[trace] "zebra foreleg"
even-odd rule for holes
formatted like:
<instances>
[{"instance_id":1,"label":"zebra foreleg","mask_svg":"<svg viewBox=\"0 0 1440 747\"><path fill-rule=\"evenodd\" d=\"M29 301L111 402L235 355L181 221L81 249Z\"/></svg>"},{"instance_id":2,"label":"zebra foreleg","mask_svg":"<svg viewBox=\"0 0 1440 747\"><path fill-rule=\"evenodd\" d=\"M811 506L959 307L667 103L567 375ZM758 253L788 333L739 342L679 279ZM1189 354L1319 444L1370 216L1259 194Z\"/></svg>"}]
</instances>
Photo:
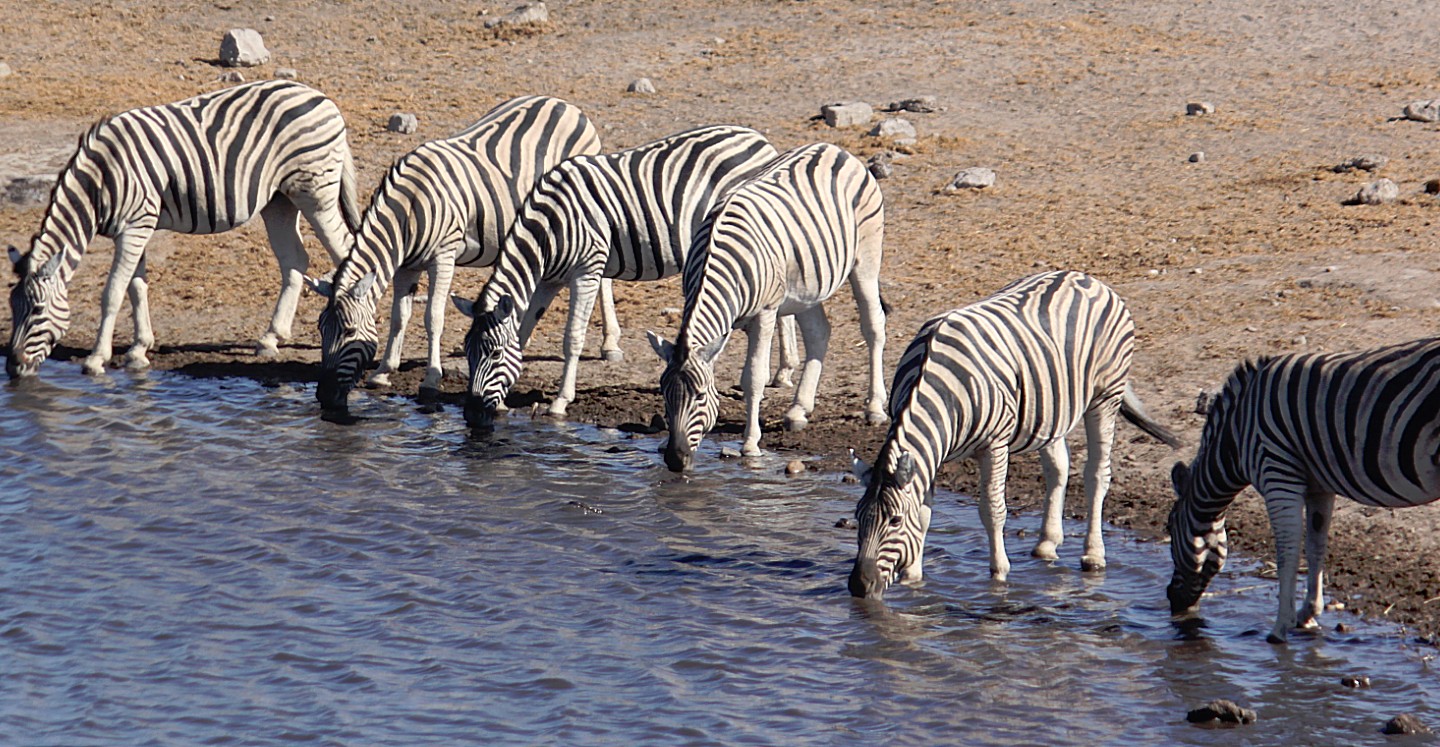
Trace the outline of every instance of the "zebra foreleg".
<instances>
[{"instance_id":1,"label":"zebra foreleg","mask_svg":"<svg viewBox=\"0 0 1440 747\"><path fill-rule=\"evenodd\" d=\"M980 513L983 526L988 536L990 557L990 573L993 581L1002 583L1007 580L1010 566L1004 543L1004 528L1006 517L1006 483L1008 472L1009 449L1006 444L999 443L981 447L976 455L979 467L981 485L985 493L980 502Z\"/></svg>"},{"instance_id":2,"label":"zebra foreleg","mask_svg":"<svg viewBox=\"0 0 1440 747\"><path fill-rule=\"evenodd\" d=\"M1303 492L1290 483L1281 483L1271 476L1255 486L1264 498L1270 518L1275 543L1277 574L1279 583L1277 616L1267 641L1273 644L1285 644L1288 631L1295 627L1296 619L1295 597L1302 535L1304 531Z\"/></svg>"},{"instance_id":3,"label":"zebra foreleg","mask_svg":"<svg viewBox=\"0 0 1440 747\"><path fill-rule=\"evenodd\" d=\"M745 399L746 421L742 451L742 456L759 456L763 453L759 447L760 433L760 414L764 388L764 381L769 372L771 349L777 317L774 309L759 312L746 326L747 336L747 356L742 375L742 385Z\"/></svg>"},{"instance_id":4,"label":"zebra foreleg","mask_svg":"<svg viewBox=\"0 0 1440 747\"><path fill-rule=\"evenodd\" d=\"M889 421L886 409L888 402L885 386L884 352L886 337L886 314L879 290L878 275L878 248L874 263L857 264L851 275L852 292L856 300L862 336L869 354L869 388L866 403L866 422L875 426Z\"/></svg>"},{"instance_id":5,"label":"zebra foreleg","mask_svg":"<svg viewBox=\"0 0 1440 747\"><path fill-rule=\"evenodd\" d=\"M425 319L427 338L427 369L419 389L419 395L422 400L430 401L437 397L443 376L441 342L445 324L445 314L454 272L454 263L458 249L442 250L428 268L428 300L425 312Z\"/></svg>"},{"instance_id":6,"label":"zebra foreleg","mask_svg":"<svg viewBox=\"0 0 1440 747\"><path fill-rule=\"evenodd\" d=\"M1306 540L1305 553L1309 569L1307 580L1307 593L1297 621L1297 627L1312 628L1318 627L1318 618L1323 610L1323 580L1327 541L1333 513L1335 494L1317 491L1306 496Z\"/></svg>"},{"instance_id":7,"label":"zebra foreleg","mask_svg":"<svg viewBox=\"0 0 1440 747\"><path fill-rule=\"evenodd\" d=\"M1084 552L1081 561L1081 570L1088 572L1103 570L1106 566L1103 532L1104 503L1110 486L1112 470L1111 466L1113 439L1117 414L1121 403L1121 397L1117 396L1088 410L1084 417L1086 429L1088 454L1084 478L1087 503L1087 530Z\"/></svg>"},{"instance_id":8,"label":"zebra foreleg","mask_svg":"<svg viewBox=\"0 0 1440 747\"><path fill-rule=\"evenodd\" d=\"M392 289L392 297L391 320L384 354L380 364L367 380L371 386L390 386L390 373L397 370L400 364L405 335L413 310L414 295L418 290L418 282L420 273L419 269L400 269L395 272Z\"/></svg>"},{"instance_id":9,"label":"zebra foreleg","mask_svg":"<svg viewBox=\"0 0 1440 747\"><path fill-rule=\"evenodd\" d=\"M308 260L299 231L299 209L284 195L277 196L262 208L261 213L271 248L278 262L281 279L281 288L268 330L257 342L256 354L265 357L278 355L278 343L291 337L293 319L304 285L305 274L308 268Z\"/></svg>"},{"instance_id":10,"label":"zebra foreleg","mask_svg":"<svg viewBox=\"0 0 1440 747\"><path fill-rule=\"evenodd\" d=\"M808 423L808 415L813 411L824 359L828 349L831 328L822 306L817 304L795 315L805 346L805 360L800 382L796 389L793 402L785 417L785 426L788 431L801 431Z\"/></svg>"},{"instance_id":11,"label":"zebra foreleg","mask_svg":"<svg viewBox=\"0 0 1440 747\"><path fill-rule=\"evenodd\" d=\"M82 370L89 375L101 375L112 356L113 334L121 303L129 289L142 259L144 250L155 229L149 226L131 226L115 238L115 251L113 263L101 298L101 316L97 331L96 342L91 354L82 362Z\"/></svg>"},{"instance_id":12,"label":"zebra foreleg","mask_svg":"<svg viewBox=\"0 0 1440 747\"><path fill-rule=\"evenodd\" d=\"M146 353L155 343L148 303L148 283L146 277L146 263L143 253L128 287L128 294L133 313L134 333L134 341L125 358L125 367L130 370L143 370L151 366Z\"/></svg>"},{"instance_id":13,"label":"zebra foreleg","mask_svg":"<svg viewBox=\"0 0 1440 747\"><path fill-rule=\"evenodd\" d=\"M1057 547L1063 543L1063 511L1069 471L1069 448L1063 436L1040 449L1040 459L1046 488L1045 509L1040 538L1031 553L1033 557L1044 560L1053 561L1058 559Z\"/></svg>"},{"instance_id":14,"label":"zebra foreleg","mask_svg":"<svg viewBox=\"0 0 1440 747\"><path fill-rule=\"evenodd\" d=\"M608 362L621 362L625 359L619 344L621 329L615 307L612 278L601 278L599 285L599 289L603 329L603 334L601 346L601 359Z\"/></svg>"},{"instance_id":15,"label":"zebra foreleg","mask_svg":"<svg viewBox=\"0 0 1440 747\"><path fill-rule=\"evenodd\" d=\"M574 278L570 284L570 302L566 328L562 345L563 367L558 393L550 406L548 414L559 417L564 417L569 403L574 400L579 361L586 340L588 323L595 304L597 292L603 293L604 280L597 274L584 274Z\"/></svg>"}]
</instances>

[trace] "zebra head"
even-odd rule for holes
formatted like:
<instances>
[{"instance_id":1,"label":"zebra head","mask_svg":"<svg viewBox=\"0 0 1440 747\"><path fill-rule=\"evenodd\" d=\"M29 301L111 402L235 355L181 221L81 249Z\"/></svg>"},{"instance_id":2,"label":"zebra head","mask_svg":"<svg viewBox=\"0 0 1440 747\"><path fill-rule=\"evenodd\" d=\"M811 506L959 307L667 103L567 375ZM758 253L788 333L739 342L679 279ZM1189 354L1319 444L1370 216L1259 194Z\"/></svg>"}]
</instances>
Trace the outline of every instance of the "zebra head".
<instances>
[{"instance_id":1,"label":"zebra head","mask_svg":"<svg viewBox=\"0 0 1440 747\"><path fill-rule=\"evenodd\" d=\"M669 438L664 451L665 464L673 472L687 471L704 436L714 425L718 417L719 398L714 379L713 363L723 348L727 338L721 337L704 346L675 345L651 332L646 333L656 352L667 364L660 381L661 394L665 404L665 420L669 429Z\"/></svg>"},{"instance_id":2,"label":"zebra head","mask_svg":"<svg viewBox=\"0 0 1440 747\"><path fill-rule=\"evenodd\" d=\"M348 395L376 354L378 342L374 319L377 301L376 274L372 270L347 288L341 288L324 281L310 281L310 287L329 299L319 318L322 353L322 369L316 394L323 409L344 410L347 406ZM335 274L338 283L341 272Z\"/></svg>"},{"instance_id":3,"label":"zebra head","mask_svg":"<svg viewBox=\"0 0 1440 747\"><path fill-rule=\"evenodd\" d=\"M519 377L522 353L519 337L519 318L512 296L504 295L487 309L479 310L475 307L482 302L471 302L454 295L451 300L463 314L471 319L471 326L463 342L469 366L469 385L464 408L465 420L471 428L485 430L493 428L494 417L504 404L504 398Z\"/></svg>"},{"instance_id":4,"label":"zebra head","mask_svg":"<svg viewBox=\"0 0 1440 747\"><path fill-rule=\"evenodd\" d=\"M56 253L38 267L29 267L33 253L23 256L13 247L9 247L9 254L20 280L11 289L12 332L6 366L8 376L13 379L35 375L43 362L71 324L66 283L60 270L65 256L61 253Z\"/></svg>"},{"instance_id":5,"label":"zebra head","mask_svg":"<svg viewBox=\"0 0 1440 747\"><path fill-rule=\"evenodd\" d=\"M853 472L867 486L855 510L858 527L858 553L847 584L852 596L879 600L890 583L897 581L909 585L921 581L923 547L931 517L933 489L926 487L918 476L914 457L907 450L886 448L873 470L851 451Z\"/></svg>"},{"instance_id":6,"label":"zebra head","mask_svg":"<svg viewBox=\"0 0 1440 747\"><path fill-rule=\"evenodd\" d=\"M1182 462L1177 462L1172 470L1172 482L1177 498L1168 519L1173 567L1172 578L1167 588L1167 595L1173 614L1182 614L1194 611L1210 581L1223 567L1226 560L1228 544L1224 517L1206 521L1195 514L1195 482L1190 468Z\"/></svg>"}]
</instances>

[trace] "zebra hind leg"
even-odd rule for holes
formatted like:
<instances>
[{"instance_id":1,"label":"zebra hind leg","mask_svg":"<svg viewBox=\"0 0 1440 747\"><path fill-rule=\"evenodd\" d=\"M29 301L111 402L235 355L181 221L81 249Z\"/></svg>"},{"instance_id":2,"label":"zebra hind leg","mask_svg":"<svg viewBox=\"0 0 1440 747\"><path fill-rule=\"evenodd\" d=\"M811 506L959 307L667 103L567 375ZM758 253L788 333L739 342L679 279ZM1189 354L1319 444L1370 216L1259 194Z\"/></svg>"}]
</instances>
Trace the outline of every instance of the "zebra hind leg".
<instances>
[{"instance_id":1,"label":"zebra hind leg","mask_svg":"<svg viewBox=\"0 0 1440 747\"><path fill-rule=\"evenodd\" d=\"M1031 554L1036 558L1049 561L1058 560L1057 548L1063 541L1063 511L1069 471L1069 452L1067 443L1062 436L1043 448L1040 452L1042 470L1046 486L1045 509L1040 537Z\"/></svg>"},{"instance_id":2,"label":"zebra hind leg","mask_svg":"<svg viewBox=\"0 0 1440 747\"><path fill-rule=\"evenodd\" d=\"M135 273L128 286L128 294L132 308L134 325L134 341L125 358L125 367L129 370L135 371L147 369L150 365L147 353L155 344L148 303L148 283L146 277L146 264L142 254Z\"/></svg>"},{"instance_id":3,"label":"zebra hind leg","mask_svg":"<svg viewBox=\"0 0 1440 747\"><path fill-rule=\"evenodd\" d=\"M1318 619L1324 607L1323 590L1324 564L1329 530L1333 512L1335 495L1331 493L1312 493L1306 497L1306 540L1305 553L1309 569L1307 579L1307 591L1304 603L1299 611L1296 627L1309 628L1318 628Z\"/></svg>"},{"instance_id":4,"label":"zebra hind leg","mask_svg":"<svg viewBox=\"0 0 1440 747\"><path fill-rule=\"evenodd\" d=\"M619 343L621 329L615 307L613 288L613 282L611 278L601 278L599 290L603 333L601 347L601 357L604 362L623 362L624 355Z\"/></svg>"},{"instance_id":5,"label":"zebra hind leg","mask_svg":"<svg viewBox=\"0 0 1440 747\"><path fill-rule=\"evenodd\" d=\"M257 343L256 354L263 357L278 355L278 344L291 336L293 319L304 285L304 279L308 266L308 260L299 231L299 210L289 198L278 194L260 211L271 248L277 260L281 277L281 288L269 327Z\"/></svg>"},{"instance_id":6,"label":"zebra hind leg","mask_svg":"<svg viewBox=\"0 0 1440 747\"><path fill-rule=\"evenodd\" d=\"M795 315L805 346L805 359L800 382L796 389L792 405L785 415L785 429L791 431L801 431L808 423L808 415L813 411L824 359L828 350L831 328L822 306L817 304Z\"/></svg>"},{"instance_id":7,"label":"zebra hind leg","mask_svg":"<svg viewBox=\"0 0 1440 747\"><path fill-rule=\"evenodd\" d=\"M1104 503L1111 481L1111 463L1113 439L1117 416L1122 399L1118 395L1091 408L1084 416L1086 430L1088 455L1084 478L1087 503L1087 531L1080 569L1087 572L1103 570L1106 566L1105 551L1103 537L1103 515Z\"/></svg>"}]
</instances>

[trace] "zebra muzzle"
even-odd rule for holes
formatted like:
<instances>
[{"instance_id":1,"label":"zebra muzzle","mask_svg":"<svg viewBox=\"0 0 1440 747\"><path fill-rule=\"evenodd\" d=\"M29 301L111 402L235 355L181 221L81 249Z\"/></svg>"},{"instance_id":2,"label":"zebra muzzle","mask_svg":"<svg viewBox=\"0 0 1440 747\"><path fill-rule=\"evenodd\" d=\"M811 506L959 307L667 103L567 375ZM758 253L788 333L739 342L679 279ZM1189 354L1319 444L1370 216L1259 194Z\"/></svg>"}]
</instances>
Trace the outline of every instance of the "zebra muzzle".
<instances>
[{"instance_id":1,"label":"zebra muzzle","mask_svg":"<svg viewBox=\"0 0 1440 747\"><path fill-rule=\"evenodd\" d=\"M857 558L848 581L848 586L851 596L868 599L881 599L888 584L887 574L882 574L874 558Z\"/></svg>"},{"instance_id":2,"label":"zebra muzzle","mask_svg":"<svg viewBox=\"0 0 1440 747\"><path fill-rule=\"evenodd\" d=\"M488 431L493 430L496 417L496 408L486 404L483 397L467 396L464 407L464 418L468 426L473 430Z\"/></svg>"},{"instance_id":3,"label":"zebra muzzle","mask_svg":"<svg viewBox=\"0 0 1440 747\"><path fill-rule=\"evenodd\" d=\"M336 373L323 373L317 385L316 397L323 410L348 410L348 395L353 385L347 382L342 382Z\"/></svg>"}]
</instances>

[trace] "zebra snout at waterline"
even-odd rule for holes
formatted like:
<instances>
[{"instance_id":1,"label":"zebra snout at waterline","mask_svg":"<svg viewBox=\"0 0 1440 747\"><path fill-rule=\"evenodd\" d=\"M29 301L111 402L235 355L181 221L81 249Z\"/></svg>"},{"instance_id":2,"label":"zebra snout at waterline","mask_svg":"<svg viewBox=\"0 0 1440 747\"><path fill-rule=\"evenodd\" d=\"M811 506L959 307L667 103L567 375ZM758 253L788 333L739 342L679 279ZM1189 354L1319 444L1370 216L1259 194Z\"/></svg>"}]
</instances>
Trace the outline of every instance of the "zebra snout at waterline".
<instances>
[{"instance_id":1,"label":"zebra snout at waterline","mask_svg":"<svg viewBox=\"0 0 1440 747\"><path fill-rule=\"evenodd\" d=\"M673 472L682 472L690 470L693 462L693 452L687 450L683 451L674 445L677 440L672 436L664 451L664 460L668 469Z\"/></svg>"},{"instance_id":2,"label":"zebra snout at waterline","mask_svg":"<svg viewBox=\"0 0 1440 747\"><path fill-rule=\"evenodd\" d=\"M1166 592L1172 615L1180 615L1189 614L1197 611L1202 594L1201 590L1193 590L1177 578L1172 580L1167 587Z\"/></svg>"},{"instance_id":3,"label":"zebra snout at waterline","mask_svg":"<svg viewBox=\"0 0 1440 747\"><path fill-rule=\"evenodd\" d=\"M884 592L888 584L878 567L874 559L866 558L857 558L848 581L848 588L853 597L878 600L883 598Z\"/></svg>"},{"instance_id":4,"label":"zebra snout at waterline","mask_svg":"<svg viewBox=\"0 0 1440 747\"><path fill-rule=\"evenodd\" d=\"M328 372L321 375L316 391L316 397L323 410L330 411L342 411L348 409L348 396L353 384L341 381L339 376L333 372Z\"/></svg>"},{"instance_id":5,"label":"zebra snout at waterline","mask_svg":"<svg viewBox=\"0 0 1440 747\"><path fill-rule=\"evenodd\" d=\"M493 430L496 414L496 408L486 405L482 397L467 396L464 406L464 420L472 430L487 431Z\"/></svg>"},{"instance_id":6,"label":"zebra snout at waterline","mask_svg":"<svg viewBox=\"0 0 1440 747\"><path fill-rule=\"evenodd\" d=\"M23 353L12 352L6 358L6 373L11 380L34 376L38 373L40 358L28 356Z\"/></svg>"}]
</instances>

